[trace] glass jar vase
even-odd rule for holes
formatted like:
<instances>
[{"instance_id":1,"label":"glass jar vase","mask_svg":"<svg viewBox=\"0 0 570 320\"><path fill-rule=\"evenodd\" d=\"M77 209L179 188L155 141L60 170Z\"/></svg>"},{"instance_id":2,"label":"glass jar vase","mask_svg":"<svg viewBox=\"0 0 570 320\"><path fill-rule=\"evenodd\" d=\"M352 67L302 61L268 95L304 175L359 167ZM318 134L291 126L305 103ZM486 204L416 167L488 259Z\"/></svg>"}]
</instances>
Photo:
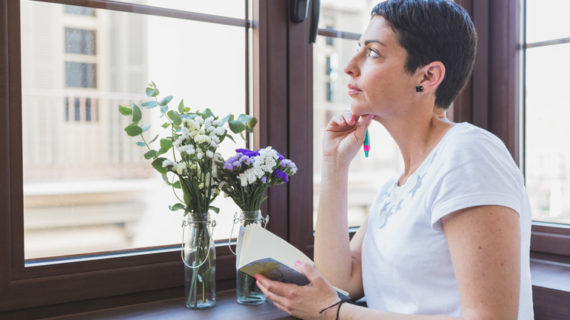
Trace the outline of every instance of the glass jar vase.
<instances>
[{"instance_id":1,"label":"glass jar vase","mask_svg":"<svg viewBox=\"0 0 570 320\"><path fill-rule=\"evenodd\" d=\"M238 304L255 305L263 303L267 300L265 296L256 285L256 279L242 272L237 269L237 264L239 260L240 237L237 238L237 254L234 252L237 256L236 263L236 296ZM251 224L260 225L265 228L269 220L269 215L263 217L260 209L255 211L242 211L235 214L230 239L230 241L233 237L233 231L236 226L240 229L239 235L242 235L241 229Z\"/></svg>"},{"instance_id":2,"label":"glass jar vase","mask_svg":"<svg viewBox=\"0 0 570 320\"><path fill-rule=\"evenodd\" d=\"M184 270L185 304L187 308L194 309L206 309L214 307L216 303L216 292L215 281L216 261L215 242L213 236L213 231L216 224L215 220L212 220L209 213L201 213L197 214L191 212L186 214L182 224L183 240L181 254L184 265Z\"/></svg>"}]
</instances>

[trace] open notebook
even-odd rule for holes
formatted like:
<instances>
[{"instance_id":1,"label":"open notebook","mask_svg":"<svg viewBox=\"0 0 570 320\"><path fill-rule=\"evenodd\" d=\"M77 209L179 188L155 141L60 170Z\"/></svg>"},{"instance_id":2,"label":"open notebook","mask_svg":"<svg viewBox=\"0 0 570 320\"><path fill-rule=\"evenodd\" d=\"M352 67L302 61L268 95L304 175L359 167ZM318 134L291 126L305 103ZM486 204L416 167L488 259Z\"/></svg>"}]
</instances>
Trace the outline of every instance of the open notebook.
<instances>
[{"instance_id":1,"label":"open notebook","mask_svg":"<svg viewBox=\"0 0 570 320\"><path fill-rule=\"evenodd\" d=\"M238 240L238 244L236 264L237 269L253 277L256 274L261 274L273 280L300 285L305 285L309 283L308 279L301 273L295 269L295 262L300 261L314 265L313 261L302 252L284 240L267 230L258 225L251 224L244 228L241 228ZM340 289L335 288L341 299L349 299L348 293Z\"/></svg>"}]
</instances>

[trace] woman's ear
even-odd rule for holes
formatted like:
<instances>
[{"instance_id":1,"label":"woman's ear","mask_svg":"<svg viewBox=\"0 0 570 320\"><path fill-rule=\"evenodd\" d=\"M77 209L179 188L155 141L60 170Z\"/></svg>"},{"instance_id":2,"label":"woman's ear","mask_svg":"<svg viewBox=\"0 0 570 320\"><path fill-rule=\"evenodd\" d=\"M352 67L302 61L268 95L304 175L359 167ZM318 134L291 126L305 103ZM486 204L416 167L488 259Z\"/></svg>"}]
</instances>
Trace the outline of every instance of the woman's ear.
<instances>
[{"instance_id":1,"label":"woman's ear","mask_svg":"<svg viewBox=\"0 0 570 320\"><path fill-rule=\"evenodd\" d=\"M419 69L419 82L417 85L422 87L423 90L421 92L427 93L431 92L435 92L440 83L442 82L445 76L445 67L443 63L439 61L434 61Z\"/></svg>"}]
</instances>

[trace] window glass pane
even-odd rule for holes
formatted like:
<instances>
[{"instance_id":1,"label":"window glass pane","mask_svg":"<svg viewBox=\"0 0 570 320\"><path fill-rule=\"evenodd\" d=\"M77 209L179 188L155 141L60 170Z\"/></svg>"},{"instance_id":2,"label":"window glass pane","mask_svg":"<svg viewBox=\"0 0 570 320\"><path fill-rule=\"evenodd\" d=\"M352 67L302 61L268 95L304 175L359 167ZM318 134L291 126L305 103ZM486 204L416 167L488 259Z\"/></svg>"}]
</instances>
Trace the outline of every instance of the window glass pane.
<instances>
[{"instance_id":1,"label":"window glass pane","mask_svg":"<svg viewBox=\"0 0 570 320\"><path fill-rule=\"evenodd\" d=\"M528 49L526 60L526 121L525 125L526 131L525 144L526 184L535 220L570 224L570 192L570 146L567 141L570 134L570 127L567 122L570 117L570 104L567 94L567 76L570 72L570 63L567 59L570 55L570 44L550 46Z\"/></svg>"},{"instance_id":2,"label":"window glass pane","mask_svg":"<svg viewBox=\"0 0 570 320\"><path fill-rule=\"evenodd\" d=\"M351 1L341 0L322 0L319 23L319 29L333 29L347 32L362 33L366 27L370 18L370 13L375 4L383 1L373 0L355 0ZM327 40L332 42L334 40Z\"/></svg>"},{"instance_id":3,"label":"window glass pane","mask_svg":"<svg viewBox=\"0 0 570 320\"><path fill-rule=\"evenodd\" d=\"M137 4L142 4L152 6L195 12L214 15L245 19L245 0L217 0L213 1L195 0L119 0L119 2L123 2Z\"/></svg>"},{"instance_id":4,"label":"window glass pane","mask_svg":"<svg viewBox=\"0 0 570 320\"><path fill-rule=\"evenodd\" d=\"M327 37L318 36L313 59L314 71L313 75L314 101L313 121L314 139L314 147L313 151L314 159L314 217L316 221L321 174L322 146L322 134L328 122L332 116L348 109L350 105L350 98L347 93L347 88L349 77L343 71L345 66L356 50L357 44L356 40L335 39L331 46ZM348 214L349 226L360 226L379 190L388 179L397 176L402 167L399 150L386 130L379 123L375 122L369 128L369 133L371 144L371 151L368 158L365 158L363 152L359 152L351 164L349 175L348 198Z\"/></svg>"},{"instance_id":5,"label":"window glass pane","mask_svg":"<svg viewBox=\"0 0 570 320\"><path fill-rule=\"evenodd\" d=\"M91 16L95 16L95 10L96 9L77 6L69 5L65 5L64 8L64 13L69 14L82 15Z\"/></svg>"},{"instance_id":6,"label":"window glass pane","mask_svg":"<svg viewBox=\"0 0 570 320\"><path fill-rule=\"evenodd\" d=\"M78 29L74 28L65 28L65 53L75 54L94 55L96 54L96 40L95 31Z\"/></svg>"},{"instance_id":7,"label":"window glass pane","mask_svg":"<svg viewBox=\"0 0 570 320\"><path fill-rule=\"evenodd\" d=\"M564 0L526 0L526 32L527 42L532 42L548 40L559 38L570 37L570 19L568 19L568 12L570 12L570 1Z\"/></svg>"},{"instance_id":8,"label":"window glass pane","mask_svg":"<svg viewBox=\"0 0 570 320\"><path fill-rule=\"evenodd\" d=\"M124 131L129 119L119 114L117 105L147 102L144 92L147 83L155 81L163 96L174 95L171 107L176 107L181 99L193 109L211 108L217 115L245 113L245 34L243 28L98 9L94 17L66 15L60 4L22 0L21 4L22 100L25 258L33 258L175 244L181 241L182 211L171 212L167 206L176 202L172 192L143 156L144 149L134 144L137 140L127 136ZM88 55L69 54L64 51L66 28L78 29L78 25L85 25L97 35L97 50ZM230 199L220 196L213 205L221 208L214 235L218 239L229 237L233 213L237 210ZM145 112L142 122L152 124L147 137L152 138L162 123L157 107L150 113ZM228 140L221 151L225 157L244 144L238 137L236 145ZM209 3L213 10L220 4L203 0L203 6Z\"/></svg>"},{"instance_id":9,"label":"window glass pane","mask_svg":"<svg viewBox=\"0 0 570 320\"><path fill-rule=\"evenodd\" d=\"M97 76L96 70L97 66L93 63L89 63L71 62L67 61L65 64L66 72L65 76L66 78L66 86L68 87L97 88Z\"/></svg>"}]
</instances>

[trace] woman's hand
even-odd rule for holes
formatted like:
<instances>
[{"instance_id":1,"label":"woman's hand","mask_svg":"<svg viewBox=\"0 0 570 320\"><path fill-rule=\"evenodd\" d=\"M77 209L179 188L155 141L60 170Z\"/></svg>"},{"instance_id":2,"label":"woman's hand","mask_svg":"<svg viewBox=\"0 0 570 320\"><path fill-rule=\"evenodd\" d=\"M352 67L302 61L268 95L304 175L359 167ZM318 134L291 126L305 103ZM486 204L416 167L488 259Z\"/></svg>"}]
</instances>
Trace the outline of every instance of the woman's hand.
<instances>
[{"instance_id":1,"label":"woman's hand","mask_svg":"<svg viewBox=\"0 0 570 320\"><path fill-rule=\"evenodd\" d=\"M296 265L298 270L306 276L310 283L304 286L300 286L293 284L289 284L271 280L260 274L256 275L257 285L266 296L269 299L273 302L276 307L292 316L303 319L334 319L336 309L332 308L319 315L319 311L331 305L340 300L336 292L324 277L313 267L310 264L299 262Z\"/></svg>"},{"instance_id":2,"label":"woman's hand","mask_svg":"<svg viewBox=\"0 0 570 320\"><path fill-rule=\"evenodd\" d=\"M323 142L323 153L324 161L328 161L341 166L348 166L364 142L366 130L372 121L373 116L369 115L360 117L354 115L350 112L347 112L333 117L326 127Z\"/></svg>"}]
</instances>

